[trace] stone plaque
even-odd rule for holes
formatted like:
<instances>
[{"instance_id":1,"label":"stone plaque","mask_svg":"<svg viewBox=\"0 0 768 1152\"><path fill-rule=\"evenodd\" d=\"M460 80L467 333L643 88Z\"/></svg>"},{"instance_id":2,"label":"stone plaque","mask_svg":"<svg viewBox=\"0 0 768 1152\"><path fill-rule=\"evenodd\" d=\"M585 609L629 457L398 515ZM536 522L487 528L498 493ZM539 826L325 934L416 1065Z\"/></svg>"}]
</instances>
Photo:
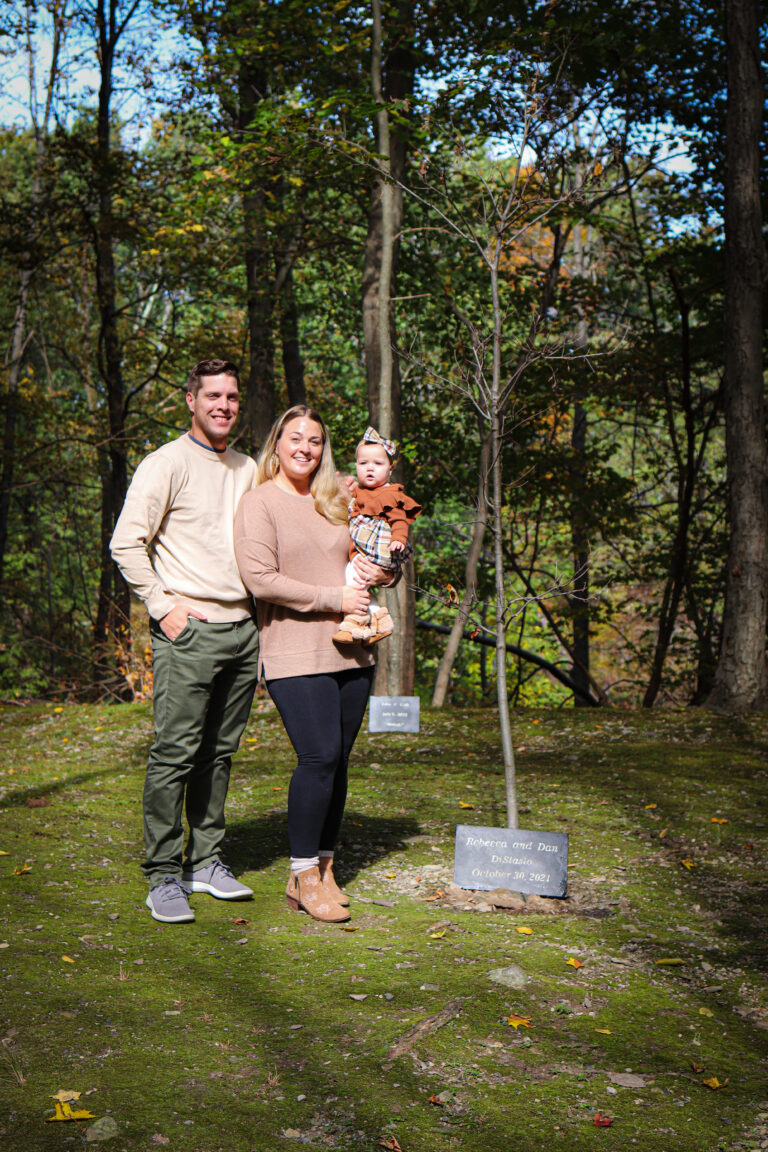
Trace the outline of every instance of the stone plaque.
<instances>
[{"instance_id":1,"label":"stone plaque","mask_svg":"<svg viewBox=\"0 0 768 1152\"><path fill-rule=\"evenodd\" d=\"M555 897L565 897L567 886L568 835L561 833L536 832L517 829L459 825L456 830L454 874L454 884L465 889L485 891L502 888L520 892Z\"/></svg>"},{"instance_id":2,"label":"stone plaque","mask_svg":"<svg viewBox=\"0 0 768 1152\"><path fill-rule=\"evenodd\" d=\"M407 697L371 696L369 702L369 733L389 732L419 733L419 697L413 696Z\"/></svg>"}]
</instances>

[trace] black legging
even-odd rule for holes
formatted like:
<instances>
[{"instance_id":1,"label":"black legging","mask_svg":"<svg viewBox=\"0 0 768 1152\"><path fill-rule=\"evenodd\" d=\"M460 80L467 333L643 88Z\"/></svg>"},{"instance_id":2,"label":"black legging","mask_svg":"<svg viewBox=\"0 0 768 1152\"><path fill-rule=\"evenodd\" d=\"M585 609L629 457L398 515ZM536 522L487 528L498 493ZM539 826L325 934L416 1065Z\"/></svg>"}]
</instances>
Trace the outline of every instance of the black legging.
<instances>
[{"instance_id":1,"label":"black legging","mask_svg":"<svg viewBox=\"0 0 768 1152\"><path fill-rule=\"evenodd\" d=\"M320 851L333 851L339 834L347 793L347 762L365 712L373 674L373 667L355 668L346 671L285 678L268 681L267 686L299 760L290 783L288 802L288 825L291 857L312 857Z\"/></svg>"}]
</instances>

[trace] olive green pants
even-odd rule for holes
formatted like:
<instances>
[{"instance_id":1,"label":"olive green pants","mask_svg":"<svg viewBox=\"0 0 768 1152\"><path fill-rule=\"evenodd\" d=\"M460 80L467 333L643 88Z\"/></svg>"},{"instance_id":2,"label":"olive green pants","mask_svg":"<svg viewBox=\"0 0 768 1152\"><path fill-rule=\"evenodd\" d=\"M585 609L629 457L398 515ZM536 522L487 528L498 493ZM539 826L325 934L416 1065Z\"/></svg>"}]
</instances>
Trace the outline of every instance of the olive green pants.
<instances>
[{"instance_id":1,"label":"olive green pants","mask_svg":"<svg viewBox=\"0 0 768 1152\"><path fill-rule=\"evenodd\" d=\"M182 877L183 850L192 869L203 867L219 856L225 828L224 810L232 758L247 722L257 680L258 634L253 620L227 624L208 623L190 617L186 627L173 643L168 639L154 620L150 621L153 651L154 708L155 739L150 750L143 797L146 859L142 869L152 888L166 876ZM190 833L183 849L182 813L185 809Z\"/></svg>"}]
</instances>

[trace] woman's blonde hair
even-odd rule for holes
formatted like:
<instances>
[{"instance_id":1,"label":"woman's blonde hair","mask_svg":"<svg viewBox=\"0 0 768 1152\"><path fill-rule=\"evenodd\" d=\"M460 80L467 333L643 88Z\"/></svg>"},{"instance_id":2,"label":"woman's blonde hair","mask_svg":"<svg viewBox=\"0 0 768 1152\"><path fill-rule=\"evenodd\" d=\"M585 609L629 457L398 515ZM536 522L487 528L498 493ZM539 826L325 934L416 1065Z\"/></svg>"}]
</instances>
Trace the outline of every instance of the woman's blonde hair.
<instances>
[{"instance_id":1,"label":"woman's blonde hair","mask_svg":"<svg viewBox=\"0 0 768 1152\"><path fill-rule=\"evenodd\" d=\"M318 424L321 428L323 445L321 460L311 479L310 490L317 511L332 523L346 525L348 521L347 501L341 491L335 465L333 460L328 431L320 415L306 405L295 405L283 413L274 423L257 460L257 486L269 480L274 480L279 471L279 462L277 454L277 444L287 424L294 419L305 418Z\"/></svg>"}]
</instances>

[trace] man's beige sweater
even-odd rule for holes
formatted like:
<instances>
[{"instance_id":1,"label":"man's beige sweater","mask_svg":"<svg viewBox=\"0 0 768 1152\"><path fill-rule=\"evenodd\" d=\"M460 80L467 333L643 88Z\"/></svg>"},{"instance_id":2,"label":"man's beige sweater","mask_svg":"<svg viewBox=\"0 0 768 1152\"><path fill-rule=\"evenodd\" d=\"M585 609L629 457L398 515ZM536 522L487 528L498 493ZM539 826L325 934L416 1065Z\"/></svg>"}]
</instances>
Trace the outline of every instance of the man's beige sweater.
<instances>
[{"instance_id":1,"label":"man's beige sweater","mask_svg":"<svg viewBox=\"0 0 768 1152\"><path fill-rule=\"evenodd\" d=\"M256 473L255 461L231 449L219 454L201 446L185 435L149 454L137 468L111 542L111 552L128 583L143 601L152 617L160 621L177 603L196 608L212 623L234 622L251 616L251 601L239 575L234 552L233 524L235 511L242 495L254 486Z\"/></svg>"},{"instance_id":2,"label":"man's beige sweater","mask_svg":"<svg viewBox=\"0 0 768 1152\"><path fill-rule=\"evenodd\" d=\"M342 597L349 538L346 526L332 524L316 511L312 496L293 495L270 480L242 496L235 519L235 551L242 578L256 601L261 660L266 680L321 673L336 672L373 664L372 653L360 645L335 645L332 638L342 617Z\"/></svg>"}]
</instances>

